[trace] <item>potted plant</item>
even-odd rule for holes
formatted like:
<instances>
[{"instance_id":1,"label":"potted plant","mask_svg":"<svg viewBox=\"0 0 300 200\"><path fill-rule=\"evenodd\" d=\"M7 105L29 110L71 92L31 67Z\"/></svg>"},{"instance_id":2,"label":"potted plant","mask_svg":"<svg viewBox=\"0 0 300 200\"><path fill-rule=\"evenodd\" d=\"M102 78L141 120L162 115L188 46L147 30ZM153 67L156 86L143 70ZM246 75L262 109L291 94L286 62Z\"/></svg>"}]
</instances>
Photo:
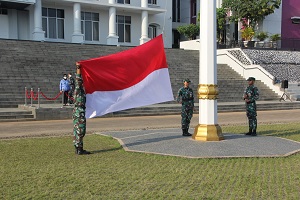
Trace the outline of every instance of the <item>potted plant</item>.
<instances>
[{"instance_id":1,"label":"potted plant","mask_svg":"<svg viewBox=\"0 0 300 200\"><path fill-rule=\"evenodd\" d=\"M281 39L281 35L279 34L272 34L274 35L270 35L269 38L271 40L272 46L273 48L277 48L278 44L277 44L280 39Z\"/></svg>"},{"instance_id":2,"label":"potted plant","mask_svg":"<svg viewBox=\"0 0 300 200\"><path fill-rule=\"evenodd\" d=\"M267 32L261 31L263 32L260 32L255 35L255 39L256 38L260 41L258 42L257 43L257 47L261 47L260 48L264 47L264 40L268 38L269 36Z\"/></svg>"},{"instance_id":3,"label":"potted plant","mask_svg":"<svg viewBox=\"0 0 300 200\"><path fill-rule=\"evenodd\" d=\"M255 33L252 27L248 26L250 27L246 27L242 30L241 31L241 36L244 41L244 46L247 47L249 46L249 41L251 41L253 37L255 34Z\"/></svg>"}]
</instances>

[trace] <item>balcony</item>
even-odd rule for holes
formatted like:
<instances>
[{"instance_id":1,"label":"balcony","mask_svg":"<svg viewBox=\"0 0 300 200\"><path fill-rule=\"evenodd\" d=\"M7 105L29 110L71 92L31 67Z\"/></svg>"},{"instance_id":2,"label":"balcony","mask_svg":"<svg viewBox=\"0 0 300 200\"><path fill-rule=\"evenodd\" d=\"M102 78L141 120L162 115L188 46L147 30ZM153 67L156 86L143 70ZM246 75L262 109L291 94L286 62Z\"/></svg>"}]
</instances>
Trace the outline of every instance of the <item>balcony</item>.
<instances>
[{"instance_id":1,"label":"balcony","mask_svg":"<svg viewBox=\"0 0 300 200\"><path fill-rule=\"evenodd\" d=\"M28 6L36 3L36 1L34 0L3 0L0 2L0 6L1 8L12 9L22 10L24 9Z\"/></svg>"}]
</instances>

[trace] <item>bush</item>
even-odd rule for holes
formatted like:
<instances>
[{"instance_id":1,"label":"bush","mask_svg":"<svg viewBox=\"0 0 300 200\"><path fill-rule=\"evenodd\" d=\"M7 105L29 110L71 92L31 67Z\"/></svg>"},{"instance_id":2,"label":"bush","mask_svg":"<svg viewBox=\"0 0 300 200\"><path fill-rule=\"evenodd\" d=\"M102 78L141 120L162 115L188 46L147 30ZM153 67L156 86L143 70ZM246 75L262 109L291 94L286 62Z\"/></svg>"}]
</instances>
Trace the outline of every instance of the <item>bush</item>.
<instances>
[{"instance_id":1,"label":"bush","mask_svg":"<svg viewBox=\"0 0 300 200\"><path fill-rule=\"evenodd\" d=\"M177 30L178 32L186 37L190 40L194 39L195 37L199 35L200 28L199 25L194 24L190 24L188 25L183 25L178 27Z\"/></svg>"},{"instance_id":2,"label":"bush","mask_svg":"<svg viewBox=\"0 0 300 200\"><path fill-rule=\"evenodd\" d=\"M268 35L269 36L267 32L262 32L264 31L257 33L255 37L260 41L264 41L267 37L268 39Z\"/></svg>"},{"instance_id":3,"label":"bush","mask_svg":"<svg viewBox=\"0 0 300 200\"><path fill-rule=\"evenodd\" d=\"M273 42L280 40L281 39L281 35L279 34L274 34L269 37L271 41L275 41Z\"/></svg>"}]
</instances>

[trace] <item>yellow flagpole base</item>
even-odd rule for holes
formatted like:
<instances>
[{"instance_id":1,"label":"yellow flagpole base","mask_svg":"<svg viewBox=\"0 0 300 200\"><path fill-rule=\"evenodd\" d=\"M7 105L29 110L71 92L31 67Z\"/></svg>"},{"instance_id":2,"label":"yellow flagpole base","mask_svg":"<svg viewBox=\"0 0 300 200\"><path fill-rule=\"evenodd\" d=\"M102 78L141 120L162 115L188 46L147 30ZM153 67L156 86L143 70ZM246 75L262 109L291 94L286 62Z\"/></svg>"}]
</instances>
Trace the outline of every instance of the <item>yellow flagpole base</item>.
<instances>
[{"instance_id":1,"label":"yellow flagpole base","mask_svg":"<svg viewBox=\"0 0 300 200\"><path fill-rule=\"evenodd\" d=\"M198 124L195 128L194 134L192 136L193 139L200 141L217 141L224 140L224 136L223 136L221 127L218 124L214 125Z\"/></svg>"}]
</instances>

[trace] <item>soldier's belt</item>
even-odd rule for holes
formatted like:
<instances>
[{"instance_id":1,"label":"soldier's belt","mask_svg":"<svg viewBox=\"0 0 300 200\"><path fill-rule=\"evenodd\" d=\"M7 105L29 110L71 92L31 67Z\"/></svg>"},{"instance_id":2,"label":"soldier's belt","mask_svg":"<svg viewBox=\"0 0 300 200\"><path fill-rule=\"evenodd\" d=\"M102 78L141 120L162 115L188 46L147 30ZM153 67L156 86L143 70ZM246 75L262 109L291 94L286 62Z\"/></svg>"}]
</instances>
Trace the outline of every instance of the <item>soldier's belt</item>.
<instances>
[{"instance_id":1,"label":"soldier's belt","mask_svg":"<svg viewBox=\"0 0 300 200\"><path fill-rule=\"evenodd\" d=\"M182 99L182 101L190 101L194 99L192 98L188 99Z\"/></svg>"}]
</instances>

